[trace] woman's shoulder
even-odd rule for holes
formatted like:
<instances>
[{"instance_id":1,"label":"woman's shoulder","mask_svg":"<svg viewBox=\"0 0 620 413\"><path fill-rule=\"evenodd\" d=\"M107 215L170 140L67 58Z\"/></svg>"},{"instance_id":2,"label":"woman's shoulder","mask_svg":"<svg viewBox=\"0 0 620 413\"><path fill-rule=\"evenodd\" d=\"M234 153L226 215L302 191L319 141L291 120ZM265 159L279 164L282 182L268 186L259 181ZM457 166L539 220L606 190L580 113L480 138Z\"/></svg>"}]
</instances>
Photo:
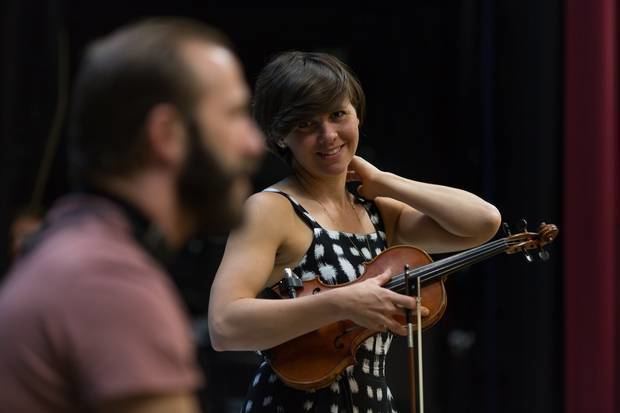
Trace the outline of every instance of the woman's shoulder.
<instances>
[{"instance_id":1,"label":"woman's shoulder","mask_svg":"<svg viewBox=\"0 0 620 413\"><path fill-rule=\"evenodd\" d=\"M279 212L279 210L287 207L290 208L288 200L278 192L272 191L265 191L265 190L253 194L245 201L245 210L254 211L265 213L266 212Z\"/></svg>"},{"instance_id":2,"label":"woman's shoulder","mask_svg":"<svg viewBox=\"0 0 620 413\"><path fill-rule=\"evenodd\" d=\"M272 202L288 204L287 199L295 199L296 195L296 191L288 178L285 178L257 192L250 196L249 200L256 202Z\"/></svg>"},{"instance_id":3,"label":"woman's shoulder","mask_svg":"<svg viewBox=\"0 0 620 413\"><path fill-rule=\"evenodd\" d=\"M246 213L262 215L274 215L280 218L285 214L292 212L291 206L290 195L285 181L281 181L251 195L246 201L245 204Z\"/></svg>"}]
</instances>

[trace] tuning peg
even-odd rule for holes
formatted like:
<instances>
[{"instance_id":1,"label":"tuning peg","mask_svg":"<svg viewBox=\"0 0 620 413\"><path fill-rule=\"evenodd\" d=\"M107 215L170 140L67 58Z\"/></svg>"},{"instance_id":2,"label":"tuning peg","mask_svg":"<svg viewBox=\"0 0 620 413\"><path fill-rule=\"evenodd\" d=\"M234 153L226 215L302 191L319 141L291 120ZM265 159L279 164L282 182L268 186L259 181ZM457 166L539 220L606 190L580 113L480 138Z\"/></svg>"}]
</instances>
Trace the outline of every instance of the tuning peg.
<instances>
[{"instance_id":1,"label":"tuning peg","mask_svg":"<svg viewBox=\"0 0 620 413\"><path fill-rule=\"evenodd\" d=\"M525 258L528 263L532 263L534 261L534 257L528 252L527 251L523 251Z\"/></svg>"},{"instance_id":2,"label":"tuning peg","mask_svg":"<svg viewBox=\"0 0 620 413\"><path fill-rule=\"evenodd\" d=\"M525 219L521 219L520 222L522 229L523 232L527 232L527 225L528 225L526 220Z\"/></svg>"},{"instance_id":3,"label":"tuning peg","mask_svg":"<svg viewBox=\"0 0 620 413\"><path fill-rule=\"evenodd\" d=\"M505 235L508 237L512 235L511 232L510 228L508 224L509 223L504 222L502 226L503 226L503 230Z\"/></svg>"},{"instance_id":4,"label":"tuning peg","mask_svg":"<svg viewBox=\"0 0 620 413\"><path fill-rule=\"evenodd\" d=\"M540 260L547 261L550 257L550 256L549 252L542 248L539 249L538 256L542 259Z\"/></svg>"}]
</instances>

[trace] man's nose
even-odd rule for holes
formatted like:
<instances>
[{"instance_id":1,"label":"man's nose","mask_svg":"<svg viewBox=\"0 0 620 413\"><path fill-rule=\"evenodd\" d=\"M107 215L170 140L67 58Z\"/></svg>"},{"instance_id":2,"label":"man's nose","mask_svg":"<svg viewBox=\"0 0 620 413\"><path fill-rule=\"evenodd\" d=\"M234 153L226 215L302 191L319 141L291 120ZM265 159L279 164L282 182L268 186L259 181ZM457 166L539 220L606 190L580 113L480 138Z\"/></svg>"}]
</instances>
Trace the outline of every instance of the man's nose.
<instances>
[{"instance_id":1,"label":"man's nose","mask_svg":"<svg viewBox=\"0 0 620 413\"><path fill-rule=\"evenodd\" d=\"M249 129L250 129L246 139L246 153L251 157L256 158L260 158L264 153L266 149L265 141L264 136L256 124L253 121Z\"/></svg>"}]
</instances>

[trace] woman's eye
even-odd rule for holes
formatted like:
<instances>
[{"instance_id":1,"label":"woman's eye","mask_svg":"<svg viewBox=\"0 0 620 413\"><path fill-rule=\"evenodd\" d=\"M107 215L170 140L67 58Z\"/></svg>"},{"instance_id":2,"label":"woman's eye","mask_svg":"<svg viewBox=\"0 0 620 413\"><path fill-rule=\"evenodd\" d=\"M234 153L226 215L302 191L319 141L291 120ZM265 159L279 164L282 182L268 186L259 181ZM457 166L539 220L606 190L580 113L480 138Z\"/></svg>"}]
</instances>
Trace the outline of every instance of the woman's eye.
<instances>
[{"instance_id":1,"label":"woman's eye","mask_svg":"<svg viewBox=\"0 0 620 413\"><path fill-rule=\"evenodd\" d=\"M305 130L309 129L312 125L313 124L309 121L302 121L297 124L296 129L301 130Z\"/></svg>"},{"instance_id":2,"label":"woman's eye","mask_svg":"<svg viewBox=\"0 0 620 413\"><path fill-rule=\"evenodd\" d=\"M336 118L340 118L346 115L346 111L342 110L341 111L337 111L332 114L333 117Z\"/></svg>"}]
</instances>

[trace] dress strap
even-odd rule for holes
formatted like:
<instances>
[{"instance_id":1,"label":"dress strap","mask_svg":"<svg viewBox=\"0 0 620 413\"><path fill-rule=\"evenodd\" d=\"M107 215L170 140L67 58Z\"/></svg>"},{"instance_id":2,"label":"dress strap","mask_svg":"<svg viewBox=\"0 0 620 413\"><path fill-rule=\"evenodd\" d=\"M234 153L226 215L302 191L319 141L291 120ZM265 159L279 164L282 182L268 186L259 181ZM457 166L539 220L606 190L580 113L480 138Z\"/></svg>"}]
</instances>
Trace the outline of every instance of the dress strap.
<instances>
[{"instance_id":1,"label":"dress strap","mask_svg":"<svg viewBox=\"0 0 620 413\"><path fill-rule=\"evenodd\" d=\"M385 228L384 223L379 210L375 202L371 201L359 196L355 196L355 202L362 205L366 211L376 231L379 232L385 233Z\"/></svg>"},{"instance_id":2,"label":"dress strap","mask_svg":"<svg viewBox=\"0 0 620 413\"><path fill-rule=\"evenodd\" d=\"M321 227L311 214L292 196L289 194L274 188L270 187L263 190L263 192L271 192L279 194L287 198L293 207L294 210L301 220L312 229L321 228Z\"/></svg>"}]
</instances>

